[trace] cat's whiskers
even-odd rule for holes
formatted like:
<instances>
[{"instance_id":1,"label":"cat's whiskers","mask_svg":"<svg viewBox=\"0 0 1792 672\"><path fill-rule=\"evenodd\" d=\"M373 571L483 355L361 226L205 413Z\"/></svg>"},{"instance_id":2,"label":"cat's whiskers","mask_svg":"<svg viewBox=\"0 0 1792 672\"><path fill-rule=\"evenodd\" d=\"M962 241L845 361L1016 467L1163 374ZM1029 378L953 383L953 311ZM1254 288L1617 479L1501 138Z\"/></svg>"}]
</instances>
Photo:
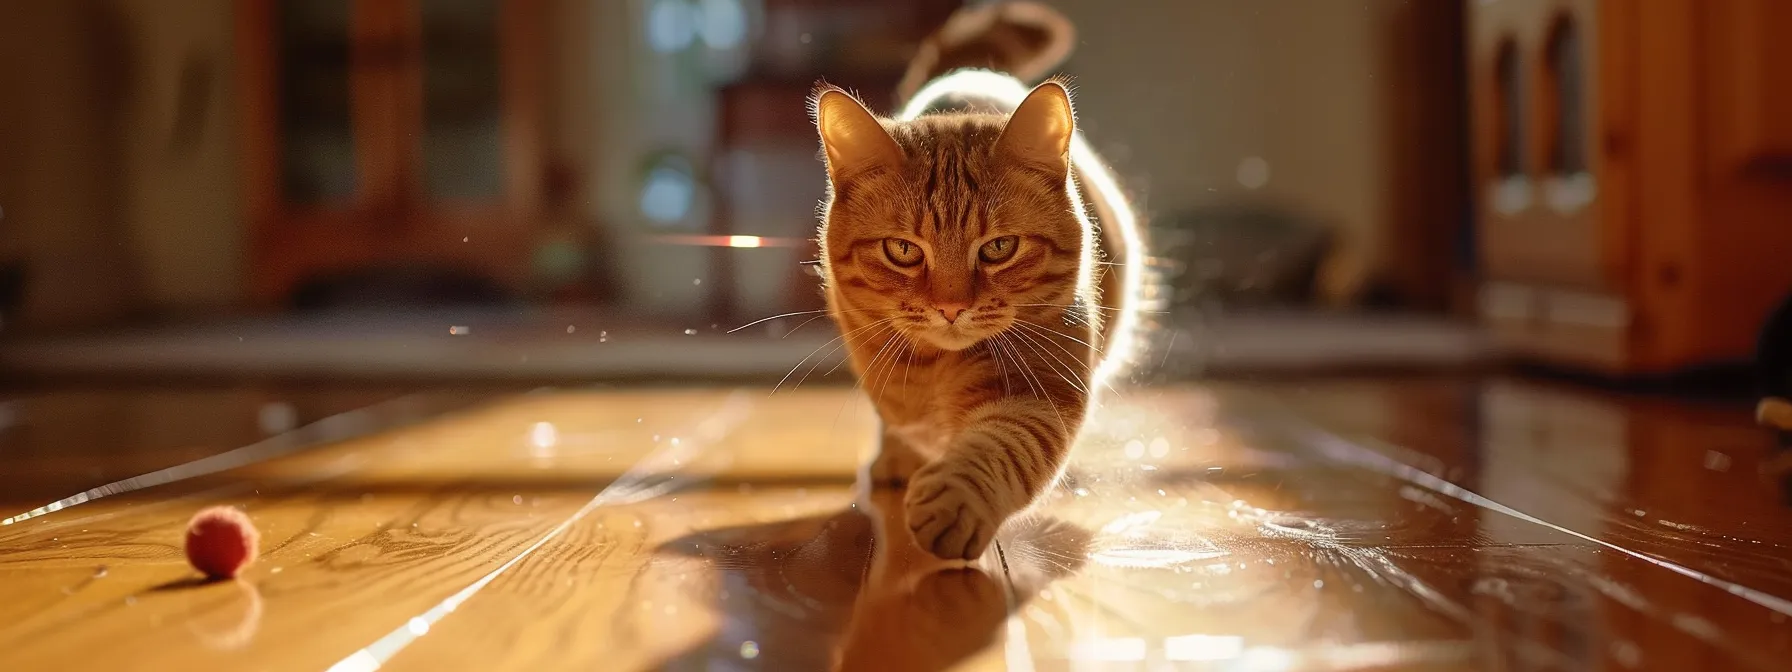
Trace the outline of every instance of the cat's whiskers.
<instances>
[{"instance_id":1,"label":"cat's whiskers","mask_svg":"<svg viewBox=\"0 0 1792 672\"><path fill-rule=\"evenodd\" d=\"M879 331L880 335L886 333L890 334L870 361L866 364L865 371L858 377L854 384L855 391L867 389L866 382L872 378L876 373L877 366L885 351L893 343L901 336L894 327L884 331ZM836 414L832 431L837 430L840 417L843 413L851 396L843 400ZM873 397L874 406L879 397Z\"/></svg>"},{"instance_id":2,"label":"cat's whiskers","mask_svg":"<svg viewBox=\"0 0 1792 672\"><path fill-rule=\"evenodd\" d=\"M1065 354L1075 359L1078 354L1071 352L1068 347L1049 336L1058 336L1070 339L1091 348L1100 356L1100 349L1072 336L1048 329L1034 323L1016 319L1014 325L1038 334ZM1107 379L1099 379L1090 372L1090 379L1094 380L1110 391L1121 394ZM1084 394L1089 394L1086 389Z\"/></svg>"},{"instance_id":3,"label":"cat's whiskers","mask_svg":"<svg viewBox=\"0 0 1792 672\"><path fill-rule=\"evenodd\" d=\"M1035 353L1052 373L1081 393L1088 396L1089 392L1086 385L1074 379L1075 369L1054 354L1045 350L1036 339L1025 331L1015 331L1014 333L1029 349Z\"/></svg>"},{"instance_id":4,"label":"cat's whiskers","mask_svg":"<svg viewBox=\"0 0 1792 672\"><path fill-rule=\"evenodd\" d=\"M820 315L814 316L788 331L779 338L787 338L816 320L830 316L825 311Z\"/></svg>"},{"instance_id":5,"label":"cat's whiskers","mask_svg":"<svg viewBox=\"0 0 1792 672\"><path fill-rule=\"evenodd\" d=\"M1101 347L1097 346L1072 335L1053 330L1046 326L1018 317L1014 317L1014 324L1024 326L1024 327L1063 337L1069 339L1090 349L1094 352L1101 355L1105 355Z\"/></svg>"},{"instance_id":6,"label":"cat's whiskers","mask_svg":"<svg viewBox=\"0 0 1792 672\"><path fill-rule=\"evenodd\" d=\"M883 378L883 382L875 398L881 399L894 375L897 364L897 360L905 355L912 355L913 342L907 338L902 338L897 350L891 356Z\"/></svg>"},{"instance_id":7,"label":"cat's whiskers","mask_svg":"<svg viewBox=\"0 0 1792 672\"><path fill-rule=\"evenodd\" d=\"M727 331L726 334L731 334L758 324L777 319L802 315L809 315L819 313L824 313L828 312L824 309L791 312L777 315L770 316L758 319L734 328Z\"/></svg>"},{"instance_id":8,"label":"cat's whiskers","mask_svg":"<svg viewBox=\"0 0 1792 672\"><path fill-rule=\"evenodd\" d=\"M903 389L907 390L908 386L909 375L912 371L915 356L918 347L911 338L909 350L905 358L906 362L903 379Z\"/></svg>"},{"instance_id":9,"label":"cat's whiskers","mask_svg":"<svg viewBox=\"0 0 1792 672\"><path fill-rule=\"evenodd\" d=\"M856 329L845 332L816 348L796 364L779 382L773 389L771 394L775 395L784 383L799 369L817 353L837 341L841 341L859 332L895 319L896 318L887 318L887 319L871 323ZM823 356L824 360L846 344L842 344ZM809 370L813 372L813 367Z\"/></svg>"},{"instance_id":10,"label":"cat's whiskers","mask_svg":"<svg viewBox=\"0 0 1792 672\"><path fill-rule=\"evenodd\" d=\"M1005 364L993 347L987 340L984 343L986 351L990 353L992 359L997 367L998 373L1001 379L1005 396L1012 396L1012 389Z\"/></svg>"},{"instance_id":11,"label":"cat's whiskers","mask_svg":"<svg viewBox=\"0 0 1792 672\"><path fill-rule=\"evenodd\" d=\"M789 317L805 315L816 315L805 321L797 327L785 333L785 337L813 321L828 316L830 310L824 307L820 309L790 312L757 319L729 330L725 334L731 334L768 321ZM865 308L861 309L850 309L834 311L841 314L870 311L874 309Z\"/></svg>"},{"instance_id":12,"label":"cat's whiskers","mask_svg":"<svg viewBox=\"0 0 1792 672\"><path fill-rule=\"evenodd\" d=\"M996 342L1007 351L1023 379L1028 385L1035 397L1052 409L1058 420L1061 428L1068 433L1068 426L1050 395L1044 391L1044 386L1037 376L1026 364L1024 356L1018 350L1007 338L1007 334L999 334L994 338Z\"/></svg>"},{"instance_id":13,"label":"cat's whiskers","mask_svg":"<svg viewBox=\"0 0 1792 672\"><path fill-rule=\"evenodd\" d=\"M863 338L866 342L882 336L889 334L895 330L895 326L886 326L870 336ZM848 350L847 355L834 365L824 376L831 375L842 366L851 361L851 350ZM815 368L819 368L819 361L816 366L811 368L810 374ZM889 342L887 338L883 345L887 346ZM849 345L844 343L842 347ZM799 386L803 381L799 380ZM875 362L875 356L872 361Z\"/></svg>"},{"instance_id":14,"label":"cat's whiskers","mask_svg":"<svg viewBox=\"0 0 1792 672\"><path fill-rule=\"evenodd\" d=\"M863 389L867 380L876 374L876 366L893 343L897 342L899 335L894 326L884 331L880 331L878 335L889 334L871 359L866 365L864 374L859 377L856 386Z\"/></svg>"},{"instance_id":15,"label":"cat's whiskers","mask_svg":"<svg viewBox=\"0 0 1792 672\"><path fill-rule=\"evenodd\" d=\"M1015 307L1050 307L1070 309L1089 309L1116 312L1126 312L1131 310L1141 313L1166 314L1170 311L1162 310L1150 310L1122 307L1079 304L1035 303L1026 303L1024 304L1009 304Z\"/></svg>"},{"instance_id":16,"label":"cat's whiskers","mask_svg":"<svg viewBox=\"0 0 1792 672\"><path fill-rule=\"evenodd\" d=\"M1059 344L1049 338L1036 333L1031 334L1025 330L1018 330L1013 333L1033 349L1056 372L1062 377L1067 375L1075 378L1066 378L1066 382L1070 382L1086 394L1088 391L1080 381L1081 377L1076 375L1078 371L1074 364L1075 355L1069 352ZM1048 341L1072 357L1072 362L1067 362L1055 353L1046 348L1042 341Z\"/></svg>"},{"instance_id":17,"label":"cat's whiskers","mask_svg":"<svg viewBox=\"0 0 1792 672\"><path fill-rule=\"evenodd\" d=\"M1017 320L1023 309L1034 309L1025 312L1044 317L1054 316L1059 318L1066 324L1084 326L1097 327L1098 315L1105 321L1105 315L1083 310L1085 306L1079 303L1062 304L1058 303L1023 303L1010 305L1016 309ZM1039 308L1047 308L1058 309L1054 311L1043 311Z\"/></svg>"},{"instance_id":18,"label":"cat's whiskers","mask_svg":"<svg viewBox=\"0 0 1792 672\"><path fill-rule=\"evenodd\" d=\"M1010 354L1011 362L1015 363L1023 377L1031 378L1035 384L1036 396L1043 399L1049 398L1049 393L1038 376L1033 362L1021 348L1018 340L1012 332L1002 334L1002 342Z\"/></svg>"},{"instance_id":19,"label":"cat's whiskers","mask_svg":"<svg viewBox=\"0 0 1792 672\"><path fill-rule=\"evenodd\" d=\"M1004 334L997 334L988 341L994 345L998 354L1003 355L1013 365L1023 382L1027 383L1028 387L1033 393L1036 398L1040 396L1038 389L1033 385L1033 381L1025 375L1026 366L1018 358L1012 347L1008 342Z\"/></svg>"}]
</instances>

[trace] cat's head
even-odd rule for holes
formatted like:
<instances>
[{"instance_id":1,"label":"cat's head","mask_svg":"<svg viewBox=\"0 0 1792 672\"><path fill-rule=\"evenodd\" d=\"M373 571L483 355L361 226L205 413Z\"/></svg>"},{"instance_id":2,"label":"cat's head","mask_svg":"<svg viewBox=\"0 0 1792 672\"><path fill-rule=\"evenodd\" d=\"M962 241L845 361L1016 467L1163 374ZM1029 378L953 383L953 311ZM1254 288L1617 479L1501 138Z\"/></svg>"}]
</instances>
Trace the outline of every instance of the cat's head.
<instances>
[{"instance_id":1,"label":"cat's head","mask_svg":"<svg viewBox=\"0 0 1792 672\"><path fill-rule=\"evenodd\" d=\"M1074 116L1067 89L1054 81L1037 87L1009 116L966 114L929 115L902 122L879 119L843 91L825 87L814 99L814 111L825 154L831 190L824 217L822 244L824 270L838 309L853 311L857 323L885 320L912 339L948 350L961 350L1000 333L1030 314L1052 313L1076 300L1086 242L1069 177Z\"/></svg>"}]
</instances>

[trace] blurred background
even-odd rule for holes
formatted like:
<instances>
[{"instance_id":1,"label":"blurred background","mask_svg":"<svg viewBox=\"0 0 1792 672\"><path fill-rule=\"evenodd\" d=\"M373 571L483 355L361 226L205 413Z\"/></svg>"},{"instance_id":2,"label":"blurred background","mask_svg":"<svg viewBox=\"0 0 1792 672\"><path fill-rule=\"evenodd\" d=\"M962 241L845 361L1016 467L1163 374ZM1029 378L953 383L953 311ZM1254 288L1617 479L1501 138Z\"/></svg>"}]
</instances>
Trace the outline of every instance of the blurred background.
<instances>
[{"instance_id":1,"label":"blurred background","mask_svg":"<svg viewBox=\"0 0 1792 672\"><path fill-rule=\"evenodd\" d=\"M75 0L0 6L0 157L0 251L5 369L15 376L134 373L548 377L781 374L830 335L826 319L780 339L805 320L776 320L722 339L723 331L760 317L821 307L811 260L816 206L825 186L804 98L819 79L853 88L883 112L916 45L962 3L945 0L181 0ZM1162 365L1215 361L1213 314L1277 309L1267 332L1307 311L1399 310L1403 315L1467 315L1472 301L1462 3L1167 2L1064 1L1050 3L1074 23L1078 44L1062 71L1075 77L1082 127L1148 213L1158 264L1172 285L1176 316L1157 337ZM1463 335L1403 320L1437 342L1433 357L1466 353Z\"/></svg>"},{"instance_id":2,"label":"blurred background","mask_svg":"<svg viewBox=\"0 0 1792 672\"><path fill-rule=\"evenodd\" d=\"M102 497L163 485L0 536L2 643L62 655L73 641L188 646L223 599L148 585L176 576L176 515L199 502L245 501L274 541L264 646L315 658L428 629L433 620L538 547L544 571L520 565L422 647L446 655L587 649L612 669L653 633L700 632L712 611L735 619L688 659L740 664L781 629L821 642L856 595L789 581L859 574L805 569L861 544L815 517L871 435L819 293L813 239L825 178L806 101L818 80L857 90L875 111L890 112L910 58L966 0L0 0L0 516L0 527ZM1079 126L1143 213L1156 292L1134 378L1083 450L1091 470L1062 508L1118 550L1082 580L1111 604L1062 591L1068 633L1163 655L1170 642L1229 643L1244 664L1368 666L1378 661L1526 669L1774 669L1792 649L1784 600L1792 598L1792 403L1781 403L1778 435L1753 427L1754 391L1792 399L1792 160L1792 0L1040 0L1067 20ZM574 524L593 489L670 494ZM749 560L716 562L735 542L706 530L748 519ZM660 599L717 577L699 609ZM820 536L827 553L782 553L790 539ZM954 605L946 630L988 634ZM384 580L406 598L361 605ZM1721 396L1689 381L1710 372Z\"/></svg>"},{"instance_id":3,"label":"blurred background","mask_svg":"<svg viewBox=\"0 0 1792 672\"><path fill-rule=\"evenodd\" d=\"M903 69L922 39L963 3L943 0L65 0L0 5L0 373L20 380L109 375L540 378L568 380L778 377L831 336L827 320L784 319L725 334L755 318L819 308L811 240L824 181L804 100L818 79L849 87L886 112ZM1759 326L1792 282L1792 228L1775 224L1791 213L1792 103L1777 84L1785 50L1762 31L1792 23L1788 10L1765 0L1635 7L1583 0L1297 2L1052 0L1075 28L1075 49L1061 70L1075 79L1082 128L1136 197L1167 292L1146 376L1360 366L1462 367L1511 356L1622 377L1747 361Z\"/></svg>"}]
</instances>

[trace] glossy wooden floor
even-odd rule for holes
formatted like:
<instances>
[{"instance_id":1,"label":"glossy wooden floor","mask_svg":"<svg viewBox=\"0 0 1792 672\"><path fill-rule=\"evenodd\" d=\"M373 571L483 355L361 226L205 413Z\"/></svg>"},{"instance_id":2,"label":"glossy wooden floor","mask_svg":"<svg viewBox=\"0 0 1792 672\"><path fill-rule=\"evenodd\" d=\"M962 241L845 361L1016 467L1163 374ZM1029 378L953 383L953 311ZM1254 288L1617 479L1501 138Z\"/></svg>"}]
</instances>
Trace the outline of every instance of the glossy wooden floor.
<instances>
[{"instance_id":1,"label":"glossy wooden floor","mask_svg":"<svg viewBox=\"0 0 1792 672\"><path fill-rule=\"evenodd\" d=\"M566 391L511 395L430 394L379 404L351 394L310 401L306 417L343 414L232 452L165 447L99 460L138 422L180 438L265 418L268 399L192 400L151 413L72 414L79 400L15 400L0 436L0 562L0 670L95 669L437 670L654 669L1200 669L1785 670L1792 657L1792 518L1771 438L1751 425L1747 408L1629 399L1514 381L1390 381L1157 388L1123 391L1097 414L1064 484L1033 514L1006 527L995 549L970 567L937 563L912 547L892 505L899 494L854 490L854 466L871 447L872 415L846 388L768 395L765 390ZM197 583L179 551L184 519L209 503L243 506L263 531L263 559L239 582ZM155 473L109 486L121 463Z\"/></svg>"}]
</instances>

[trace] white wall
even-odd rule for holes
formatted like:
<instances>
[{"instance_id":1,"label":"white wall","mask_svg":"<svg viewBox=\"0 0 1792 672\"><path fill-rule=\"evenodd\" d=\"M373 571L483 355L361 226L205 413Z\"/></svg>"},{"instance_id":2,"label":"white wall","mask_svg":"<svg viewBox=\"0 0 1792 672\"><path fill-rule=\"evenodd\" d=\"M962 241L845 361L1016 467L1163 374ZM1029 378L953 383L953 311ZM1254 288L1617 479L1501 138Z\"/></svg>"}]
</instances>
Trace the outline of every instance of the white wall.
<instances>
[{"instance_id":1,"label":"white wall","mask_svg":"<svg viewBox=\"0 0 1792 672\"><path fill-rule=\"evenodd\" d=\"M0 2L0 210L0 257L26 259L30 278L20 323L26 327L59 328L107 322L130 314L141 296L139 271L130 248L120 244L125 177L117 144L120 98L129 95L129 78L113 71L125 48L126 31L98 0L68 0L64 2Z\"/></svg>"},{"instance_id":2,"label":"white wall","mask_svg":"<svg viewBox=\"0 0 1792 672\"><path fill-rule=\"evenodd\" d=\"M245 228L242 224L240 138L233 33L234 2L230 0L114 0L115 10L132 32L126 66L133 93L124 103L123 159L126 169L125 216L135 254L140 260L150 307L160 314L217 311L231 306L242 298L246 274ZM182 113L181 79L190 62L209 71L210 91L188 111L204 121L190 137L176 138L176 116Z\"/></svg>"},{"instance_id":3,"label":"white wall","mask_svg":"<svg viewBox=\"0 0 1792 672\"><path fill-rule=\"evenodd\" d=\"M1075 80L1080 122L1092 141L1120 171L1151 213L1170 214L1189 209L1260 199L1282 202L1335 224L1347 251L1341 272L1358 275L1378 263L1387 209L1383 199L1388 139L1380 119L1387 83L1377 81L1379 28L1401 1L1337 2L1326 0L1049 0L1077 23L1082 39L1068 66ZM1248 157L1261 157L1269 166L1269 182L1259 190L1246 189L1237 178L1239 164Z\"/></svg>"},{"instance_id":4,"label":"white wall","mask_svg":"<svg viewBox=\"0 0 1792 672\"><path fill-rule=\"evenodd\" d=\"M62 3L0 3L0 157L0 205L7 213L0 230L0 254L26 256L31 278L23 320L27 325L50 328L109 322L145 314L216 310L236 302L243 283L235 105L230 0L70 0ZM190 145L173 143L180 74L189 55L208 61L212 70L210 94L198 100L205 120Z\"/></svg>"},{"instance_id":5,"label":"white wall","mask_svg":"<svg viewBox=\"0 0 1792 672\"><path fill-rule=\"evenodd\" d=\"M129 305L184 313L228 308L241 297L245 272L231 0L71 0L52 3L0 3L0 84L7 103L0 106L0 209L0 254L27 252L39 265L33 305L80 320L126 312ZM1153 213L1166 213L1246 199L1279 200L1335 223L1348 249L1344 275L1360 275L1380 262L1386 236L1388 147L1396 140L1381 120L1388 95L1378 79L1380 27L1401 1L1338 2L1298 0L1054 0L1080 27L1083 40L1071 62L1083 126ZM706 250L642 244L637 239L649 230L636 206L639 163L649 151L675 147L703 157L713 129L713 104L706 92L676 83L677 60L653 57L643 42L644 1L559 0L554 6L556 90L550 98L549 151L583 169L588 181L582 211L614 232L626 304L665 314L700 313L707 288L691 283L707 273ZM209 59L215 70L198 144L182 149L171 144L182 67L193 54ZM1262 157L1271 168L1268 184L1255 192L1238 184L1237 167L1248 157ZM117 37L95 34L94 21L115 25ZM804 225L811 202L791 206ZM763 273L776 273L787 261L774 259ZM776 282L767 282L766 299L777 300Z\"/></svg>"}]
</instances>

